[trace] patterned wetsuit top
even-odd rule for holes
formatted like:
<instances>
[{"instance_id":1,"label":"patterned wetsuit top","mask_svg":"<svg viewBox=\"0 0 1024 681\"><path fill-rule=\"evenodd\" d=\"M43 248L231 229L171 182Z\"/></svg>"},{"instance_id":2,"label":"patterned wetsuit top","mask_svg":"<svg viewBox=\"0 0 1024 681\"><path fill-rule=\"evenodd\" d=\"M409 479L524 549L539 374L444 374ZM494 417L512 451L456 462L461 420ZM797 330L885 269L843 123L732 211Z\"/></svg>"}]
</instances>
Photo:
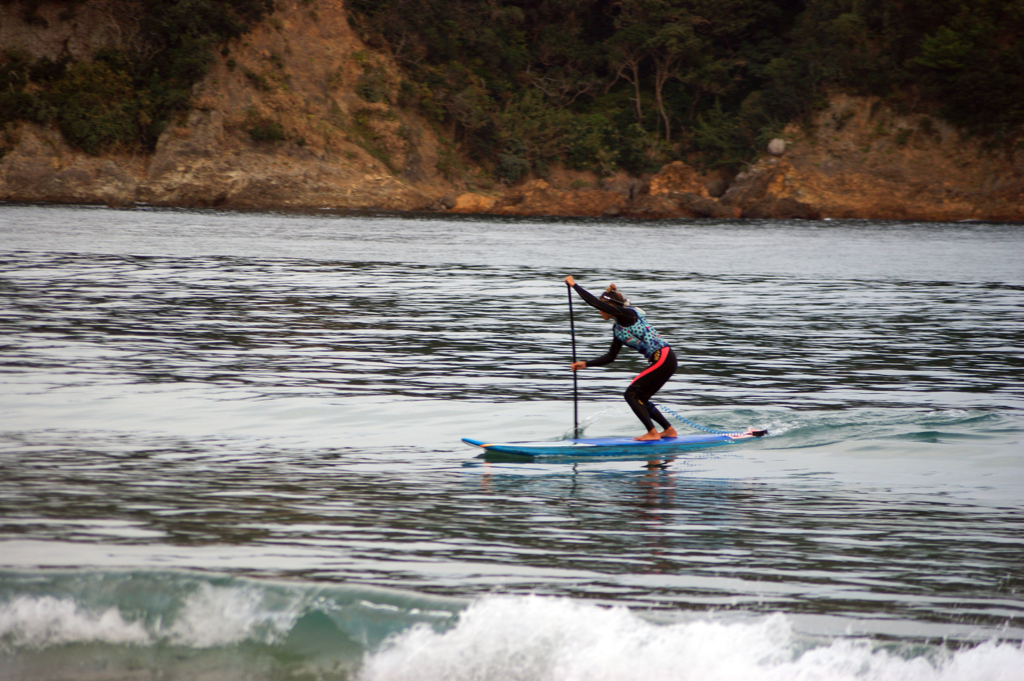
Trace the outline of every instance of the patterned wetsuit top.
<instances>
[{"instance_id":1,"label":"patterned wetsuit top","mask_svg":"<svg viewBox=\"0 0 1024 681\"><path fill-rule=\"evenodd\" d=\"M632 325L624 326L617 321L613 324L613 336L624 344L643 354L646 359L651 360L656 351L669 345L647 321L641 312L635 308L626 308L631 310L636 314L637 320Z\"/></svg>"},{"instance_id":2,"label":"patterned wetsuit top","mask_svg":"<svg viewBox=\"0 0 1024 681\"><path fill-rule=\"evenodd\" d=\"M669 346L636 308L614 305L597 298L577 284L574 288L589 305L609 314L615 318L613 329L613 342L607 353L598 358L586 360L586 365L596 367L605 365L614 360L623 345L627 345L641 353L649 361L657 361L655 354L661 349Z\"/></svg>"}]
</instances>

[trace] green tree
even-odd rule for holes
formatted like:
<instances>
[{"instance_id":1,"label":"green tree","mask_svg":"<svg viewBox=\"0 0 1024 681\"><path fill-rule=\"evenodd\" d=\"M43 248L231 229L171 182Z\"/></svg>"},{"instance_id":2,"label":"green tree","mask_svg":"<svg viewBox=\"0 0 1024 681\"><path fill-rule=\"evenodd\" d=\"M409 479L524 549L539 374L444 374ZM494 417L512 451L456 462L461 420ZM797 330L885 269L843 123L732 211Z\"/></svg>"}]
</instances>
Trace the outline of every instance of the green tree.
<instances>
[{"instance_id":1,"label":"green tree","mask_svg":"<svg viewBox=\"0 0 1024 681\"><path fill-rule=\"evenodd\" d=\"M218 43L239 36L272 9L272 0L140 0L138 4L113 5L113 12L125 12L124 24L132 24L132 39L119 40L115 48L99 52L93 60L74 63L69 58L55 63L45 58L33 61L9 96L0 96L0 122L22 119L44 122L56 118L67 141L93 155L112 145L140 145L152 149L158 137L173 115L189 108L191 86L206 73ZM84 0L53 0L66 6L66 15ZM18 61L8 53L2 63L5 68ZM34 13L38 2L25 2L26 11Z\"/></svg>"},{"instance_id":2,"label":"green tree","mask_svg":"<svg viewBox=\"0 0 1024 681\"><path fill-rule=\"evenodd\" d=\"M140 125L146 122L145 117L139 115L139 101L135 93L130 76L103 59L98 59L92 63L80 62L71 66L50 94L50 98L57 111L62 133L68 142L90 154L95 154L105 148L120 144L132 144L138 141Z\"/></svg>"}]
</instances>

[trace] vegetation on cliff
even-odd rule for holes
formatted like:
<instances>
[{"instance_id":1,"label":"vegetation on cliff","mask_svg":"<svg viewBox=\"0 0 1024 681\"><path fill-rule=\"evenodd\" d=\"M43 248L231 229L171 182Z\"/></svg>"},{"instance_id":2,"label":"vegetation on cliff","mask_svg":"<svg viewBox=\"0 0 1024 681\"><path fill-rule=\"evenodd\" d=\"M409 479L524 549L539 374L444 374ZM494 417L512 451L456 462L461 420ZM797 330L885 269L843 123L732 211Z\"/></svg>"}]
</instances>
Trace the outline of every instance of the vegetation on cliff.
<instances>
[{"instance_id":1,"label":"vegetation on cliff","mask_svg":"<svg viewBox=\"0 0 1024 681\"><path fill-rule=\"evenodd\" d=\"M453 133L469 154L492 166L497 177L514 182L531 169L541 174L555 159L580 168L639 172L682 157L705 166L734 166L756 154L786 123L805 116L824 101L826 92L840 90L883 97L897 110L937 114L972 131L997 138L1014 135L1024 119L1024 4L997 0L529 0L350 0L354 22L369 42L390 50L407 71L406 99Z\"/></svg>"},{"instance_id":2,"label":"vegetation on cliff","mask_svg":"<svg viewBox=\"0 0 1024 681\"><path fill-rule=\"evenodd\" d=\"M703 167L735 168L759 153L787 123L808 117L836 90L880 96L895 110L939 116L1001 144L1017 139L1024 117L1024 4L1000 0L493 0L347 0L352 23L371 46L390 52L404 71L397 92L368 60L355 92L364 99L418 111L456 141L461 152L492 171L497 180L512 183L532 172L542 176L556 163L606 174L622 169L635 175L680 158ZM67 142L92 154L120 145L151 149L172 116L189 108L192 85L203 76L217 51L273 11L273 0L107 0L118 14L119 38L88 61L36 59L17 51L0 52L0 125L17 119L58 124ZM18 6L26 23L39 25L41 0L0 0L0 4ZM63 7L59 21L70 21L89 0L47 0ZM279 129L254 131L275 140ZM314 12L316 0L301 0Z\"/></svg>"},{"instance_id":3,"label":"vegetation on cliff","mask_svg":"<svg viewBox=\"0 0 1024 681\"><path fill-rule=\"evenodd\" d=\"M114 4L113 11L118 13L119 38L116 45L99 51L92 61L75 61L67 54L55 60L46 57L35 59L20 51L5 51L0 69L0 123L20 119L43 123L57 122L67 142L91 154L119 145L152 148L175 112L189 109L191 86L204 75L218 45L240 35L274 8L271 0L138 0ZM5 6L19 1L25 23L45 26L46 20L38 14L40 0L0 0ZM59 20L74 21L76 9L89 0L56 0L64 6Z\"/></svg>"}]
</instances>

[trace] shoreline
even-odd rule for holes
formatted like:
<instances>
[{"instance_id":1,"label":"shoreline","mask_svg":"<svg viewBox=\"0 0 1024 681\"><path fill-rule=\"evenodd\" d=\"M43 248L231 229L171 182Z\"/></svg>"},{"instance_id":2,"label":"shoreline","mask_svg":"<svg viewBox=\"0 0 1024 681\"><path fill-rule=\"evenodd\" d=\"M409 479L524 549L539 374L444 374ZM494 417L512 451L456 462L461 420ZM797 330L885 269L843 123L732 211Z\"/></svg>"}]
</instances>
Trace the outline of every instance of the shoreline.
<instances>
[{"instance_id":1,"label":"shoreline","mask_svg":"<svg viewBox=\"0 0 1024 681\"><path fill-rule=\"evenodd\" d=\"M400 70L386 54L374 51L353 31L344 4L331 2L314 15L301 3L275 9L275 20L258 23L243 38L228 40L190 91L190 108L175 117L151 146L114 146L93 157L68 143L57 126L12 119L0 127L0 201L119 206L139 205L237 210L296 210L415 214L651 219L855 219L896 221L1024 223L1024 130L1008 131L1000 143L974 136L923 107L898 108L878 97L832 91L808 119L791 123L729 166L705 166L682 145L648 161L644 174L628 174L613 163L574 168L561 156L513 184L500 183L493 158L469 156L452 129L445 129L396 97ZM78 40L105 25L105 16L82 13L76 23L54 20L49 28L27 25L12 6L5 10L13 42L35 57L57 58L69 38ZM370 66L394 81L389 96L366 98L363 86ZM279 135L256 135L259 124L271 123ZM82 41L79 59L88 60L93 49ZM288 41L289 35L304 35L302 43Z\"/></svg>"},{"instance_id":2,"label":"shoreline","mask_svg":"<svg viewBox=\"0 0 1024 681\"><path fill-rule=\"evenodd\" d=\"M745 223L785 220L797 220L811 223L850 222L909 224L968 224L991 225L1024 225L1024 219L1014 220L976 218L948 219L928 219L913 217L902 218L862 216L826 217L798 217L704 216L683 216L648 217L629 214L605 215L481 212L458 212L441 208L434 210L401 210L391 209L269 205L265 206L229 206L153 204L142 202L114 204L97 201L6 200L0 200L0 210L9 207L78 207L124 211L145 210L194 211L200 212L270 214L344 217L433 219L442 218L473 220L488 218L517 219L527 221L555 220L646 223L653 222L722 222Z\"/></svg>"},{"instance_id":3,"label":"shoreline","mask_svg":"<svg viewBox=\"0 0 1024 681\"><path fill-rule=\"evenodd\" d=\"M849 122L840 137L824 140L820 131L812 138L793 128L781 154L767 154L733 177L701 172L681 161L668 163L655 172L637 178L620 172L606 177L559 168L546 179L532 178L508 187L446 180L438 175L416 179L393 173L371 159L250 144L226 134L219 117L196 113L187 126L170 133L153 154L90 156L67 145L57 130L24 123L17 131L17 144L0 159L0 202L273 211L635 219L855 219L888 221L1024 223L1024 151L998 158L958 141L953 130L942 145L907 148L880 145L869 153L848 148L859 141Z\"/></svg>"}]
</instances>

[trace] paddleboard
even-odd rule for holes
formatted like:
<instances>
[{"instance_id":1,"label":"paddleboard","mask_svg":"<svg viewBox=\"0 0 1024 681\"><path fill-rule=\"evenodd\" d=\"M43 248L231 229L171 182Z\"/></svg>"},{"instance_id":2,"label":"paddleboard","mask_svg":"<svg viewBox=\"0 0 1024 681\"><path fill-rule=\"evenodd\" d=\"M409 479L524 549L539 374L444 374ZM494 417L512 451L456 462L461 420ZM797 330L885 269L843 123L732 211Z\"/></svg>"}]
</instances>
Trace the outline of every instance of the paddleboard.
<instances>
[{"instance_id":1,"label":"paddleboard","mask_svg":"<svg viewBox=\"0 0 1024 681\"><path fill-rule=\"evenodd\" d=\"M543 456L562 456L566 457L587 456L661 456L696 448L729 444L741 441L746 438L764 435L764 430L747 433L719 434L702 434L688 435L652 441L637 441L631 438L623 438L569 439L557 441L515 442L490 442L466 438L461 441L470 445L482 448L488 453L534 457Z\"/></svg>"}]
</instances>

